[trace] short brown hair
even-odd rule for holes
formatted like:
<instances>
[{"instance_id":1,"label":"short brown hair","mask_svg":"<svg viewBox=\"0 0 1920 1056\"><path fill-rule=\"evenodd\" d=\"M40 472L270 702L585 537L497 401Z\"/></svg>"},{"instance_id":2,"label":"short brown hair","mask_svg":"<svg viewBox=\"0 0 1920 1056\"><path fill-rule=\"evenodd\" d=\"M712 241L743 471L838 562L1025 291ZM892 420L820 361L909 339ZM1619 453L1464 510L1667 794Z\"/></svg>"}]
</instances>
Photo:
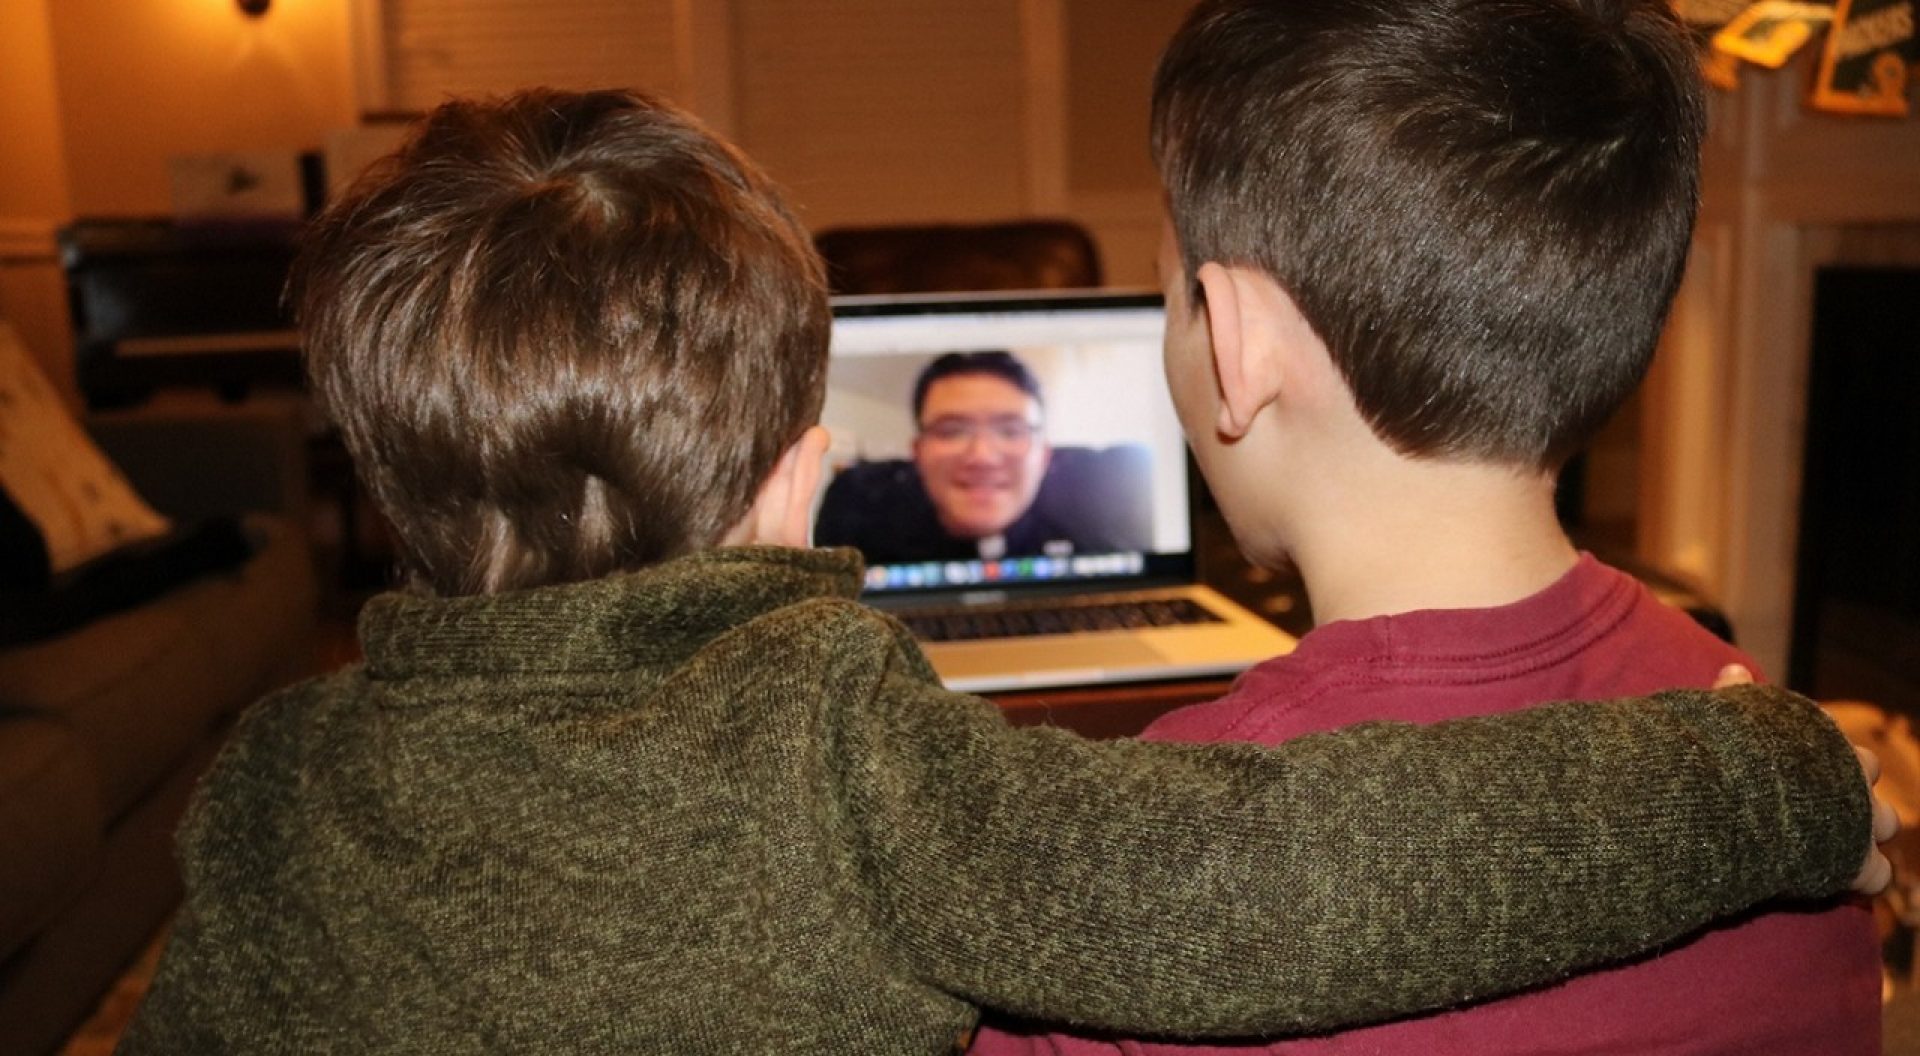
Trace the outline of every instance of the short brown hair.
<instances>
[{"instance_id":1,"label":"short brown hair","mask_svg":"<svg viewBox=\"0 0 1920 1056\"><path fill-rule=\"evenodd\" d=\"M1287 290L1326 345L1374 433L1403 453L1555 468L1585 443L1643 376L1683 270L1696 211L1704 106L1695 53L1665 0L1202 0L1167 48L1154 82L1153 144L1189 276L1205 262L1258 266Z\"/></svg>"},{"instance_id":2,"label":"short brown hair","mask_svg":"<svg viewBox=\"0 0 1920 1056\"><path fill-rule=\"evenodd\" d=\"M493 101L454 101L435 110L404 148L371 171L319 217L307 235L292 285L313 387L341 431L365 482L400 538L403 566L417 581L443 594L492 592L602 576L716 544L747 509L783 450L819 417L830 321L823 271L807 233L755 165L676 108L637 92L536 90Z\"/></svg>"}]
</instances>

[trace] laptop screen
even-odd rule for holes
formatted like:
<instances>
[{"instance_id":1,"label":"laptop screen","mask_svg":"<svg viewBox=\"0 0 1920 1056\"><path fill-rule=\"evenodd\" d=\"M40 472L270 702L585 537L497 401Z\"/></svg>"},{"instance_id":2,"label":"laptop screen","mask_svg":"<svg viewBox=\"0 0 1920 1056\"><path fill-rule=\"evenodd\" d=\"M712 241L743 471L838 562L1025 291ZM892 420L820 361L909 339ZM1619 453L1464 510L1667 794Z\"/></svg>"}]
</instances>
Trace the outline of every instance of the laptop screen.
<instances>
[{"instance_id":1,"label":"laptop screen","mask_svg":"<svg viewBox=\"0 0 1920 1056\"><path fill-rule=\"evenodd\" d=\"M1166 390L1160 361L1164 316L1157 294L991 295L838 299L823 421L832 434L825 485L815 519L816 544L858 547L867 558L869 594L1028 589L1111 581L1192 578L1191 529L1185 444Z\"/></svg>"}]
</instances>

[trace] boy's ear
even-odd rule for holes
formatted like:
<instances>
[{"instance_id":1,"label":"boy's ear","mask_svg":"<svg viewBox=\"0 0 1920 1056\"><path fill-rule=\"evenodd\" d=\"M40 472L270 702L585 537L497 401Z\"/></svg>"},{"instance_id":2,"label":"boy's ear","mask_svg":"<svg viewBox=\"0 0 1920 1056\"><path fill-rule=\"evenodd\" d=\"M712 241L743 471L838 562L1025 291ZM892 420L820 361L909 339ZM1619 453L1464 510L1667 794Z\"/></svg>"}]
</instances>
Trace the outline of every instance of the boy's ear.
<instances>
[{"instance_id":1,"label":"boy's ear","mask_svg":"<svg viewBox=\"0 0 1920 1056\"><path fill-rule=\"evenodd\" d=\"M773 545L803 548L809 545L813 500L821 482L822 468L830 437L826 428L816 425L808 428L782 455L760 489L746 516L728 535L726 545Z\"/></svg>"},{"instance_id":2,"label":"boy's ear","mask_svg":"<svg viewBox=\"0 0 1920 1056\"><path fill-rule=\"evenodd\" d=\"M1280 352L1275 342L1281 336L1275 315L1275 295L1284 296L1272 280L1257 270L1211 262L1202 265L1195 276L1205 295L1207 324L1222 400L1216 428L1223 437L1237 439L1246 434L1260 410L1277 399L1283 381Z\"/></svg>"}]
</instances>

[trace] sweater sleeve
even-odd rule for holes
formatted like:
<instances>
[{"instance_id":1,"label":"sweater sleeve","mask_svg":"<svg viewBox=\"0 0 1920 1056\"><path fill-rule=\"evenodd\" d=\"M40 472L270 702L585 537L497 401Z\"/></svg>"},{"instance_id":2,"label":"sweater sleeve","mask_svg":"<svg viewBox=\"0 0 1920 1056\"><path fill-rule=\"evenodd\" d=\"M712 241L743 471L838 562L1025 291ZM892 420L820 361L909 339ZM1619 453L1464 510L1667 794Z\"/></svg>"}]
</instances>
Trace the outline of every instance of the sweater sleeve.
<instances>
[{"instance_id":1,"label":"sweater sleeve","mask_svg":"<svg viewBox=\"0 0 1920 1056\"><path fill-rule=\"evenodd\" d=\"M1664 943L1765 898L1830 895L1850 882L1866 852L1870 822L1866 790L1850 748L1813 705L1782 690L1756 687L1544 708L1426 727L1373 723L1273 747L1088 741L1058 730L1009 728L988 703L948 693L895 669L840 746L860 870L898 953L927 983L989 1007L1076 1027L1201 1036L1301 1032L1366 1022L1522 988Z\"/></svg>"}]
</instances>

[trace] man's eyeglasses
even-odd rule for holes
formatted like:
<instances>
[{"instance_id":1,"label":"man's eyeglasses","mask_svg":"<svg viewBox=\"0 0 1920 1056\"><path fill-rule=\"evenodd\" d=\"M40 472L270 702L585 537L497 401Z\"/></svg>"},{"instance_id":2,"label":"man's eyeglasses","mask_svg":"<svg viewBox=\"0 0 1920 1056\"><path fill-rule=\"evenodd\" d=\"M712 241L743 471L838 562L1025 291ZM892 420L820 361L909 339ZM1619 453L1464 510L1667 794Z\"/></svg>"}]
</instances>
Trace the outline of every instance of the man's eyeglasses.
<instances>
[{"instance_id":1,"label":"man's eyeglasses","mask_svg":"<svg viewBox=\"0 0 1920 1056\"><path fill-rule=\"evenodd\" d=\"M941 445L958 447L970 445L977 439L984 439L1004 449L1024 449L1030 445L1040 429L1037 425L1023 418L1007 417L982 420L959 418L940 418L922 427L921 434L924 439Z\"/></svg>"}]
</instances>

